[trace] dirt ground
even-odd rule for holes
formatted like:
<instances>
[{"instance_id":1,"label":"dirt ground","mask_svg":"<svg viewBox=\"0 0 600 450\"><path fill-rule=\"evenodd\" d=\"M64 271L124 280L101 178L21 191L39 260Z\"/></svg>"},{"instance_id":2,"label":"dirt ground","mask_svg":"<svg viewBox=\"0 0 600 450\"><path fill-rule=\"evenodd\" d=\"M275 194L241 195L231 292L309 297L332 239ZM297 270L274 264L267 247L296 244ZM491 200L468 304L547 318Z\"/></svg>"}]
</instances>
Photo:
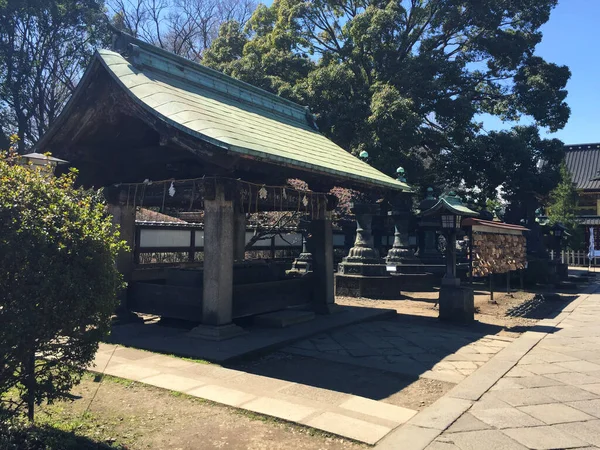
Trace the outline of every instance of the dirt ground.
<instances>
[{"instance_id":1,"label":"dirt ground","mask_svg":"<svg viewBox=\"0 0 600 450\"><path fill-rule=\"evenodd\" d=\"M253 450L267 449L332 450L358 449L366 446L341 438L273 419L267 418L198 399L133 382L106 377L100 385L88 374L79 385L72 390L73 402L59 402L54 405L42 407L37 420L40 425L46 423L66 431L72 431L93 441L106 443L110 447L132 449L208 450L212 449ZM85 412L97 389L98 391L87 413Z\"/></svg>"},{"instance_id":2,"label":"dirt ground","mask_svg":"<svg viewBox=\"0 0 600 450\"><path fill-rule=\"evenodd\" d=\"M556 311L560 310L564 304L576 298L576 294L564 293L558 293L559 300L542 302L522 316L512 316L506 315L510 310L533 300L537 294L554 294L554 292L544 289L525 291L513 291L509 294L505 292L494 292L494 301L490 301L490 293L479 286L475 286L475 320L483 324L493 325L501 327L500 335L516 337L543 318L550 317ZM436 304L439 294L438 289L425 292L403 292L403 298L391 300L378 300L362 298L336 297L336 303L343 305L395 309L398 314L431 317L437 317L439 312Z\"/></svg>"}]
</instances>

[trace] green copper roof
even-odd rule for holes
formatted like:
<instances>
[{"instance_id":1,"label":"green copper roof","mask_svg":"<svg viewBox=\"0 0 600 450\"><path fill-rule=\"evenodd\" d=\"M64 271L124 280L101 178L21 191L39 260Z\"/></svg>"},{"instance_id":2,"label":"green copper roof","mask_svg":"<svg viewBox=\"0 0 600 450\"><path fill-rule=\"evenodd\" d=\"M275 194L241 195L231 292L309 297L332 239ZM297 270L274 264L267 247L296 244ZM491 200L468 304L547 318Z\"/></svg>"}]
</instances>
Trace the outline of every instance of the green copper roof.
<instances>
[{"instance_id":1,"label":"green copper roof","mask_svg":"<svg viewBox=\"0 0 600 450\"><path fill-rule=\"evenodd\" d=\"M446 210L456 215L465 216L478 217L480 214L472 210L463 204L459 198L452 196L447 196L445 197L441 197L437 202L437 203L430 208L426 210L421 212L421 216L428 216L438 212Z\"/></svg>"},{"instance_id":2,"label":"green copper roof","mask_svg":"<svg viewBox=\"0 0 600 450\"><path fill-rule=\"evenodd\" d=\"M242 156L349 180L365 185L400 190L411 190L406 183L393 179L355 157L325 137L317 131L311 114L306 108L208 68L176 56L152 46L134 40L135 44L130 44L127 58L116 52L103 49L96 55L114 78L138 104L169 124L197 138Z\"/></svg>"}]
</instances>

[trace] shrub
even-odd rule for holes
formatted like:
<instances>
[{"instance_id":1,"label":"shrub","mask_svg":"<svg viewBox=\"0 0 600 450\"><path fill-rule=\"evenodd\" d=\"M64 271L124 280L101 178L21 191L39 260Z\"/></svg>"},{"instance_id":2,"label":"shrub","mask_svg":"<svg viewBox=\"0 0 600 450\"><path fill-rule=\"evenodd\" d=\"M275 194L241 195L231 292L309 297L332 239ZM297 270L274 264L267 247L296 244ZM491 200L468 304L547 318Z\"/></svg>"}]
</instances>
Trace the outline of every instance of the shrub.
<instances>
[{"instance_id":1,"label":"shrub","mask_svg":"<svg viewBox=\"0 0 600 450\"><path fill-rule=\"evenodd\" d=\"M15 154L5 153L0 156L0 408L11 415L27 409L29 419L33 421L34 405L66 397L72 386L78 382L85 368L93 359L100 340L109 330L111 316L117 305L116 294L122 286L122 279L115 266L115 255L125 247L106 212L106 207L100 194L75 187L76 171L55 178L50 169L19 165Z\"/></svg>"}]
</instances>

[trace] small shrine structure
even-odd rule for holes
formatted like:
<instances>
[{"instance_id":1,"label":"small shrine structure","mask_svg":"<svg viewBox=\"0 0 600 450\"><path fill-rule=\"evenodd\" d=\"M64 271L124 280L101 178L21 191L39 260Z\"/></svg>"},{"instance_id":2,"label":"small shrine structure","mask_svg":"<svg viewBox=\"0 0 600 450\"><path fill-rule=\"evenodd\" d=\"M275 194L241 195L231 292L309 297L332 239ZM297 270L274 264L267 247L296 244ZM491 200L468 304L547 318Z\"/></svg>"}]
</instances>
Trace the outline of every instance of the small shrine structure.
<instances>
[{"instance_id":1,"label":"small shrine structure","mask_svg":"<svg viewBox=\"0 0 600 450\"><path fill-rule=\"evenodd\" d=\"M430 208L420 213L422 217L436 220L445 234L446 242L445 256L446 272L442 279L439 295L439 316L441 320L464 322L471 322L474 318L474 301L473 290L469 287L462 286L456 270L456 232L461 228L463 219L469 217L479 217L478 213L463 205L460 199L450 192L447 196L443 196Z\"/></svg>"},{"instance_id":2,"label":"small shrine structure","mask_svg":"<svg viewBox=\"0 0 600 450\"><path fill-rule=\"evenodd\" d=\"M307 306L317 313L329 313L334 303L334 277L331 214L336 202L329 192L335 186L375 193L380 197L411 191L406 182L391 178L352 155L319 133L313 116L307 108L133 38L125 33L116 33L112 50L100 50L95 54L71 99L56 122L36 146L37 152L49 152L68 161L79 170L79 182L85 186L104 187L112 213L132 251L122 255L118 264L130 286L122 304L122 311L132 310L200 322L191 335L218 340L228 338L244 332L233 319L292 307ZM167 282L144 283L137 278L133 255L135 248L135 208L164 205L165 199L185 205L200 205L204 214L203 263L189 284ZM310 276L271 279L258 284L252 274L236 277L234 267L249 270L244 260L245 214L256 211L302 211L309 219L306 252L312 255ZM287 179L301 179L307 183L309 190L294 189L287 184ZM195 233L187 233L188 239L194 239ZM190 242L192 259L194 243ZM130 299L137 292L134 304Z\"/></svg>"}]
</instances>

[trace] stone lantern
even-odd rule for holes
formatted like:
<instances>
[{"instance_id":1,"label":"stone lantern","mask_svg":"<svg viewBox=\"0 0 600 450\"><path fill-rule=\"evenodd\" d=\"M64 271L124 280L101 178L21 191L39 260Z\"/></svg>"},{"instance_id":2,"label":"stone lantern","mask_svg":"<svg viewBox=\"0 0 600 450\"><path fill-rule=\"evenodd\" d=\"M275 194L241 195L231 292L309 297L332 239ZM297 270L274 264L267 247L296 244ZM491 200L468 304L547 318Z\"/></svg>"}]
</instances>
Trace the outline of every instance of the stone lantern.
<instances>
[{"instance_id":1,"label":"stone lantern","mask_svg":"<svg viewBox=\"0 0 600 450\"><path fill-rule=\"evenodd\" d=\"M30 153L19 156L19 162L24 165L29 164L35 168L50 167L53 174L58 165L68 164L68 161L53 157L49 155L40 153Z\"/></svg>"},{"instance_id":2,"label":"stone lantern","mask_svg":"<svg viewBox=\"0 0 600 450\"><path fill-rule=\"evenodd\" d=\"M461 227L463 217L477 217L478 213L463 205L459 198L451 192L448 196L442 197L430 208L421 212L421 216L437 220L446 238L446 253L445 257L446 267L445 275L442 279L439 297L439 319L444 320L462 322L471 322L474 318L474 298L472 289L460 286L460 280L456 275L456 233Z\"/></svg>"},{"instance_id":3,"label":"stone lantern","mask_svg":"<svg viewBox=\"0 0 600 450\"><path fill-rule=\"evenodd\" d=\"M414 253L410 246L408 238L412 201L410 193L399 193L392 201L392 209L387 214L392 218L394 225L394 240L392 248L389 250L385 260L388 267L406 264L414 264L416 260ZM398 166L397 173L397 179L404 182L406 181L404 169Z\"/></svg>"}]
</instances>

